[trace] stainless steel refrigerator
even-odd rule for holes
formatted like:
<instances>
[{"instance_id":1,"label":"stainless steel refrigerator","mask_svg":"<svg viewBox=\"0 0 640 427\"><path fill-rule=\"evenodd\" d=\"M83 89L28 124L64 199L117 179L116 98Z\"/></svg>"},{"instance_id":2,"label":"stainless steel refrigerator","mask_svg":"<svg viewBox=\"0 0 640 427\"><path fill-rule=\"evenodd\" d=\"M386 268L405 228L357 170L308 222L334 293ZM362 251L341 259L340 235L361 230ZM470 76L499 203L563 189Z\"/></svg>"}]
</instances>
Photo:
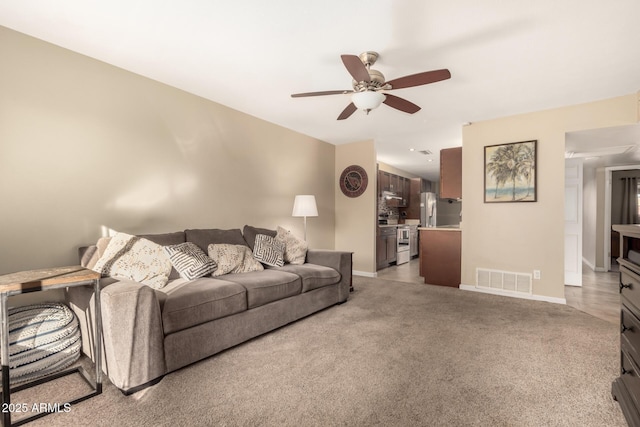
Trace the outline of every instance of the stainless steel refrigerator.
<instances>
[{"instance_id":1,"label":"stainless steel refrigerator","mask_svg":"<svg viewBox=\"0 0 640 427\"><path fill-rule=\"evenodd\" d=\"M420 204L420 225L423 227L435 227L437 224L437 198L436 193L427 192L421 193Z\"/></svg>"}]
</instances>

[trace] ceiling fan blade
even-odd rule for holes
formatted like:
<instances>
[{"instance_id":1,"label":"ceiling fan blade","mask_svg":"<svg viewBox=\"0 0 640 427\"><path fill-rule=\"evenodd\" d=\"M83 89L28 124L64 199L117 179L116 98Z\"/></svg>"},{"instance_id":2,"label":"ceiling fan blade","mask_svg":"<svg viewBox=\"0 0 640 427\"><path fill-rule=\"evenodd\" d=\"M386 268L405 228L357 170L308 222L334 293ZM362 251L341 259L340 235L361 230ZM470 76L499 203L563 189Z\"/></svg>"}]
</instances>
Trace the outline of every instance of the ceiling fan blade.
<instances>
[{"instance_id":1,"label":"ceiling fan blade","mask_svg":"<svg viewBox=\"0 0 640 427\"><path fill-rule=\"evenodd\" d=\"M354 103L350 103L342 112L338 117L337 120L342 120L346 119L352 115L357 109L357 108Z\"/></svg>"},{"instance_id":2,"label":"ceiling fan blade","mask_svg":"<svg viewBox=\"0 0 640 427\"><path fill-rule=\"evenodd\" d=\"M422 108L402 98L389 94L385 94L385 99L383 103L391 107L410 114L414 114Z\"/></svg>"},{"instance_id":3,"label":"ceiling fan blade","mask_svg":"<svg viewBox=\"0 0 640 427\"><path fill-rule=\"evenodd\" d=\"M428 84L448 79L452 76L448 69L439 69L441 70L436 70L419 73L402 77L387 82L385 83L391 85L391 89L398 89Z\"/></svg>"},{"instance_id":4,"label":"ceiling fan blade","mask_svg":"<svg viewBox=\"0 0 640 427\"><path fill-rule=\"evenodd\" d=\"M293 94L290 96L294 98L299 97L321 96L327 95L344 94L351 93L355 92L352 90L335 90L331 91L325 91L317 92L301 93Z\"/></svg>"},{"instance_id":5,"label":"ceiling fan blade","mask_svg":"<svg viewBox=\"0 0 640 427\"><path fill-rule=\"evenodd\" d=\"M362 81L367 82L371 81L368 70L358 56L354 55L341 55L341 58L347 70L356 81L357 83Z\"/></svg>"}]
</instances>

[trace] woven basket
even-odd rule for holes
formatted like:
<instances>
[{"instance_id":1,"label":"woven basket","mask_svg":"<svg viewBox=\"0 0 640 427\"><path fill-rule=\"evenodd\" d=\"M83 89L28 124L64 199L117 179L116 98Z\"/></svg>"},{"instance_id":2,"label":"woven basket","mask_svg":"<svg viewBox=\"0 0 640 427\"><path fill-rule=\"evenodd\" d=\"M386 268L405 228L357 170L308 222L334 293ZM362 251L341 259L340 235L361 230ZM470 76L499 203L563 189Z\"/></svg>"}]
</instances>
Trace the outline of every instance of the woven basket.
<instances>
[{"instance_id":1,"label":"woven basket","mask_svg":"<svg viewBox=\"0 0 640 427\"><path fill-rule=\"evenodd\" d=\"M46 303L13 308L9 310L9 353L10 383L15 384L27 381L31 381L61 370L73 364L79 358L81 349L81 335L78 322L73 312L66 305L59 303Z\"/></svg>"}]
</instances>

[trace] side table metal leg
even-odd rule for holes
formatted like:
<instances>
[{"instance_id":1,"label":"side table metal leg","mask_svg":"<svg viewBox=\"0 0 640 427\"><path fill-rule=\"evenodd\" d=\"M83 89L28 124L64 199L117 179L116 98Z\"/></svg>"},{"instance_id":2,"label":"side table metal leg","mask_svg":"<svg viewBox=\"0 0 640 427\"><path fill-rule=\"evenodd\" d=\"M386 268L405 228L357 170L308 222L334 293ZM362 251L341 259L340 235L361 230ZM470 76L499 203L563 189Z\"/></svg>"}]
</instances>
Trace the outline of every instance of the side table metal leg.
<instances>
[{"instance_id":1,"label":"side table metal leg","mask_svg":"<svg viewBox=\"0 0 640 427\"><path fill-rule=\"evenodd\" d=\"M8 308L8 298L7 294L3 293L0 296L0 313L1 327L0 348L0 354L2 366L2 399L3 407L2 415L3 427L9 427L11 424L11 414L9 410L11 401L10 396L10 383L9 352L9 331Z\"/></svg>"},{"instance_id":2,"label":"side table metal leg","mask_svg":"<svg viewBox=\"0 0 640 427\"><path fill-rule=\"evenodd\" d=\"M95 318L95 358L96 380L96 394L101 394L102 390L102 322L101 309L100 288L99 279L96 279L94 286Z\"/></svg>"}]
</instances>

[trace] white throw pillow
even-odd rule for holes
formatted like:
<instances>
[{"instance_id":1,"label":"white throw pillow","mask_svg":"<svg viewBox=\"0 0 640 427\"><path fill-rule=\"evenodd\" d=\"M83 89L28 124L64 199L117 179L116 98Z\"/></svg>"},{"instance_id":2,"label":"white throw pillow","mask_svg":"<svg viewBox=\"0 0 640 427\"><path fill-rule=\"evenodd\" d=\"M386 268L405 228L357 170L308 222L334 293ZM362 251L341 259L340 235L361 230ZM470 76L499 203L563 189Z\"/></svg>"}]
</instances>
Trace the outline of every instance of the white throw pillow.
<instances>
[{"instance_id":1,"label":"white throw pillow","mask_svg":"<svg viewBox=\"0 0 640 427\"><path fill-rule=\"evenodd\" d=\"M93 270L102 274L131 280L145 284L156 289L164 287L168 281L172 266L171 262L161 246L146 239L124 233L117 233L110 241L104 252L97 262Z\"/></svg>"},{"instance_id":2,"label":"white throw pillow","mask_svg":"<svg viewBox=\"0 0 640 427\"><path fill-rule=\"evenodd\" d=\"M208 247L208 256L215 261L218 267L211 275L215 277L230 273L240 273L265 270L261 263L254 259L250 248L244 245L222 244L210 244Z\"/></svg>"},{"instance_id":3,"label":"white throw pillow","mask_svg":"<svg viewBox=\"0 0 640 427\"><path fill-rule=\"evenodd\" d=\"M277 229L277 233L275 239L283 243L285 247L283 259L287 263L296 264L300 265L305 263L308 246L307 242L296 237L290 231L278 226Z\"/></svg>"}]
</instances>

